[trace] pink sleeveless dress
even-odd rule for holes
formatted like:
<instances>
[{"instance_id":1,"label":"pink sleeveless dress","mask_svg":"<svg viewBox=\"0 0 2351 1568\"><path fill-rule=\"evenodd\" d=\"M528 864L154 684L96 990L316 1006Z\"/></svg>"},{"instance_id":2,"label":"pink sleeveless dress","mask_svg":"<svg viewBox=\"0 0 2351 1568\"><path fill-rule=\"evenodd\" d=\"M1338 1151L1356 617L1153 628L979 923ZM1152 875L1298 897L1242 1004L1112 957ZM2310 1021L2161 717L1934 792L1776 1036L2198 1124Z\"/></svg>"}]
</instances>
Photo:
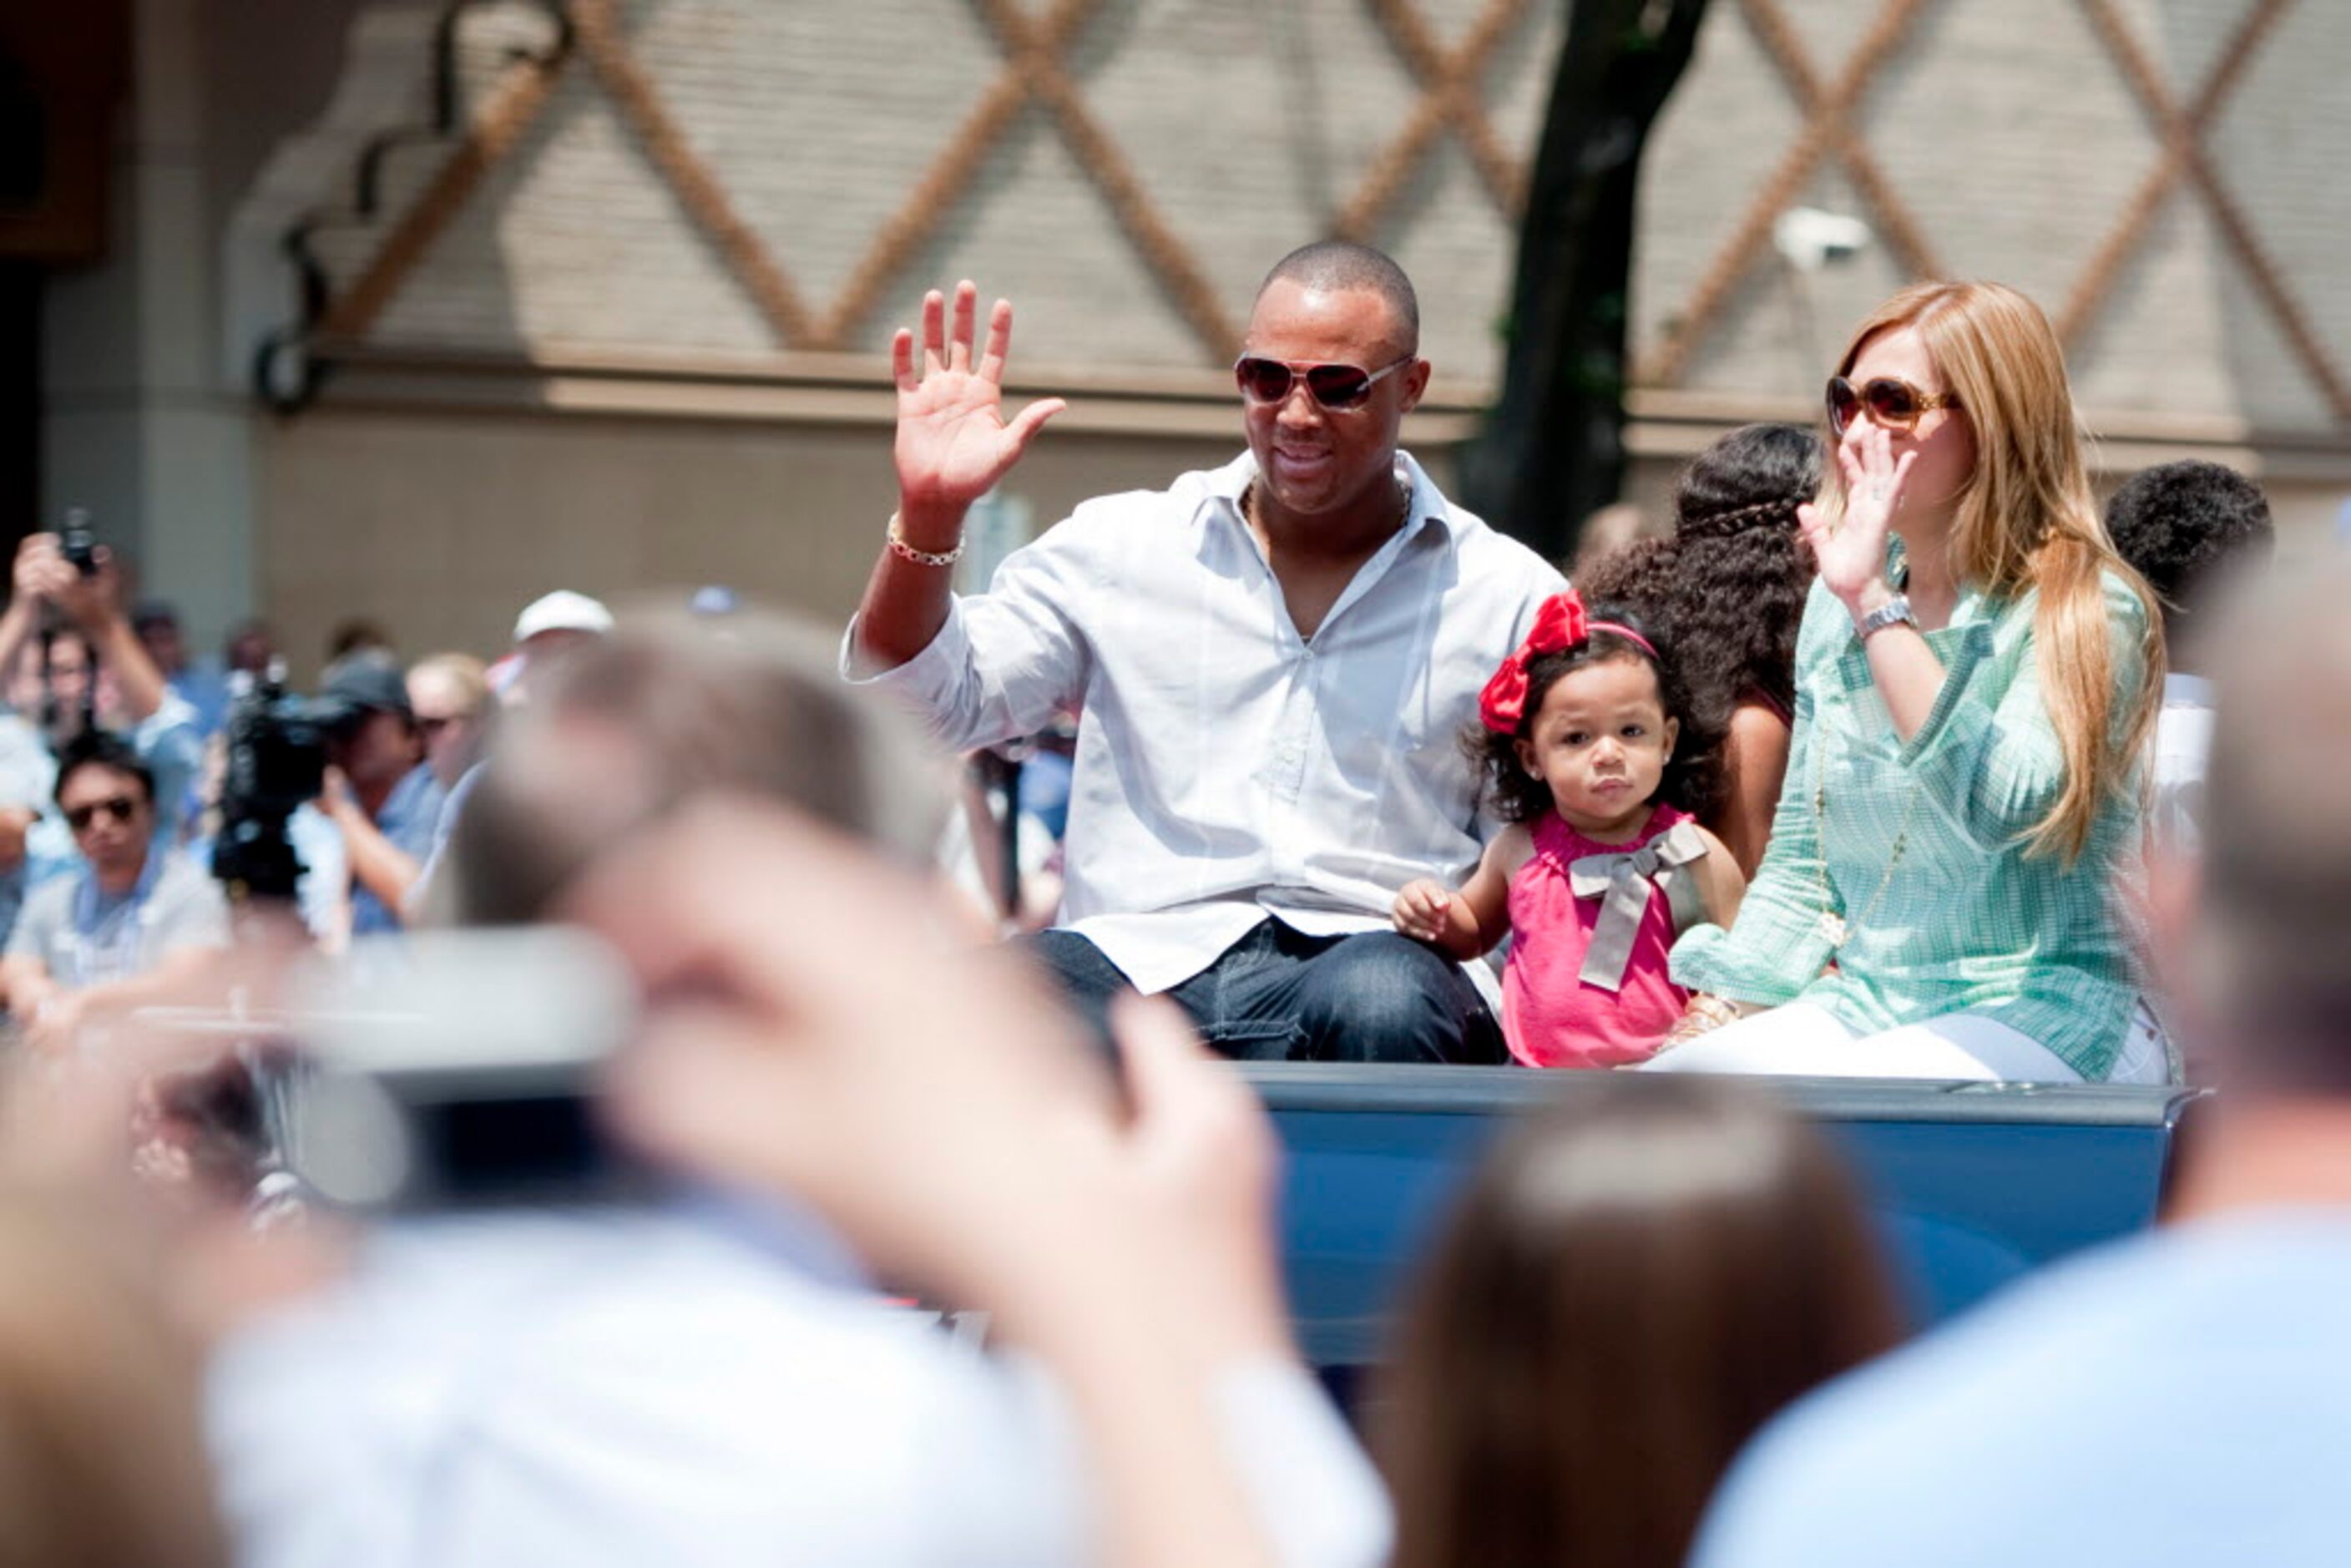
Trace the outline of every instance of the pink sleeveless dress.
<instances>
[{"instance_id":1,"label":"pink sleeveless dress","mask_svg":"<svg viewBox=\"0 0 2351 1568\"><path fill-rule=\"evenodd\" d=\"M1667 957L1676 936L1669 899L1653 882L1619 988L1614 992L1580 976L1604 900L1573 894L1567 868L1579 858L1634 852L1692 817L1674 807L1659 805L1635 842L1610 845L1586 839L1548 810L1531 828L1534 852L1511 882L1507 898L1513 938L1503 977L1503 1025L1510 1052L1521 1064L1542 1067L1610 1067L1646 1061L1682 1013L1688 993L1668 978Z\"/></svg>"}]
</instances>

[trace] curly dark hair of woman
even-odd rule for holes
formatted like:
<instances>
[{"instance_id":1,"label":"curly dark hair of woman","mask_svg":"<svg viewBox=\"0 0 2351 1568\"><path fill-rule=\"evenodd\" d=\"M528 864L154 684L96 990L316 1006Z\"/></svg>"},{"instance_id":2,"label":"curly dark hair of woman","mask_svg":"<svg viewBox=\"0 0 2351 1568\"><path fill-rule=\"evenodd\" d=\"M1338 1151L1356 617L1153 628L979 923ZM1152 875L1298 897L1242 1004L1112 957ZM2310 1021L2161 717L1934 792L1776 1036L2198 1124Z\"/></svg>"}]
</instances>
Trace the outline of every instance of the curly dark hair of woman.
<instances>
[{"instance_id":1,"label":"curly dark hair of woman","mask_svg":"<svg viewBox=\"0 0 2351 1568\"><path fill-rule=\"evenodd\" d=\"M1787 424L1752 424L1729 432L1693 460L1677 483L1674 537L1637 543L1601 561L1577 586L1588 600L1604 599L1633 607L1666 633L1698 704L1723 722L1733 706L1760 695L1785 712L1792 711L1794 645L1814 566L1795 535L1795 509L1818 495L1823 455L1812 431Z\"/></svg>"},{"instance_id":2,"label":"curly dark hair of woman","mask_svg":"<svg viewBox=\"0 0 2351 1568\"><path fill-rule=\"evenodd\" d=\"M1656 676L1665 715L1679 721L1679 733L1653 799L1703 817L1718 804L1724 788L1723 748L1726 734L1719 718L1695 711L1688 688L1677 669L1670 646L1633 612L1620 604L1589 603L1588 623L1613 622L1646 637L1657 653L1616 632L1594 629L1583 643L1537 657L1530 665L1522 718L1513 734L1501 735L1475 723L1463 734L1463 745L1481 768L1487 800L1505 822L1531 822L1553 805L1549 785L1525 771L1515 743L1528 737L1552 685L1573 670L1614 660L1629 659L1647 665Z\"/></svg>"}]
</instances>

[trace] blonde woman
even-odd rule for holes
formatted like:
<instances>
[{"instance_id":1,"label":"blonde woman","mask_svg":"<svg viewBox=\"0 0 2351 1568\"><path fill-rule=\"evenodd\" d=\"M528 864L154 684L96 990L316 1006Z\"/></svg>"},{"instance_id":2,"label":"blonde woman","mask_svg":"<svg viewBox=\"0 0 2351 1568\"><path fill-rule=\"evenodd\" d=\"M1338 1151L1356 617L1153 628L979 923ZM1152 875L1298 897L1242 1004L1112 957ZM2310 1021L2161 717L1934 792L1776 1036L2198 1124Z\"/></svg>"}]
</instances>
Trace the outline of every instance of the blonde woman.
<instances>
[{"instance_id":1,"label":"blonde woman","mask_svg":"<svg viewBox=\"0 0 2351 1568\"><path fill-rule=\"evenodd\" d=\"M1694 927L1674 951L1673 977L1696 994L1656 1069L2046 1082L2160 1079L2162 1047L2131 1030L2135 992L2106 898L2110 870L2137 840L2138 758L2164 673L2160 623L2147 589L2108 543L2087 480L2059 344L2043 313L2018 291L1993 283L1924 284L1896 295L1860 327L1827 387L1827 415L1836 459L1821 501L1799 511L1799 530L1820 567L1799 637L1792 753L1768 851L1733 928Z\"/></svg>"}]
</instances>

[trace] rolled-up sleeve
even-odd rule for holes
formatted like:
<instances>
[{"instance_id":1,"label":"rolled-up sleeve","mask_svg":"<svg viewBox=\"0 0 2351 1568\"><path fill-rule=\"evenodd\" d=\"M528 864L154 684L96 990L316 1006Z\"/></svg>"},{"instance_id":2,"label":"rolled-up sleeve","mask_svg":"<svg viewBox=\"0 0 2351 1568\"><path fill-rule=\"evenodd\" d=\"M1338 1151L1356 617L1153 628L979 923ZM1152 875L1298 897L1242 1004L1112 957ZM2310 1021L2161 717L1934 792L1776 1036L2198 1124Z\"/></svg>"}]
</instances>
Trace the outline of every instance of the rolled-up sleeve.
<instances>
[{"instance_id":1,"label":"rolled-up sleeve","mask_svg":"<svg viewBox=\"0 0 2351 1568\"><path fill-rule=\"evenodd\" d=\"M2003 658L1990 623L1974 624L1949 658L1942 687L1925 722L1896 755L1926 802L1970 844L1989 853L2007 849L2045 818L2066 787L2066 761L2044 698L2029 610L2018 618L2026 630L2020 643ZM2115 713L2127 713L2144 681L2144 610L2137 595L2111 576L2103 584L2109 634ZM1840 660L1847 681L1867 677L1866 656L1857 642Z\"/></svg>"},{"instance_id":2,"label":"rolled-up sleeve","mask_svg":"<svg viewBox=\"0 0 2351 1568\"><path fill-rule=\"evenodd\" d=\"M1693 926L1673 947L1669 971L1677 985L1745 1003L1774 1007L1793 999L1824 967L1833 948L1822 927L1825 878L1815 815L1802 781L1813 777L1811 752L1816 743L1813 697L1799 687L1787 770L1764 858L1745 894L1731 929L1710 924Z\"/></svg>"},{"instance_id":3,"label":"rolled-up sleeve","mask_svg":"<svg viewBox=\"0 0 2351 1568\"><path fill-rule=\"evenodd\" d=\"M841 649L840 670L845 681L883 691L912 709L942 745L960 752L1038 733L1061 709L1079 704L1090 669L1085 638L1080 628L1092 593L1091 577L1075 542L1081 526L1075 517L1004 560L985 596L951 598L946 622L922 652L895 667L875 671L859 645L857 621L852 620Z\"/></svg>"}]
</instances>

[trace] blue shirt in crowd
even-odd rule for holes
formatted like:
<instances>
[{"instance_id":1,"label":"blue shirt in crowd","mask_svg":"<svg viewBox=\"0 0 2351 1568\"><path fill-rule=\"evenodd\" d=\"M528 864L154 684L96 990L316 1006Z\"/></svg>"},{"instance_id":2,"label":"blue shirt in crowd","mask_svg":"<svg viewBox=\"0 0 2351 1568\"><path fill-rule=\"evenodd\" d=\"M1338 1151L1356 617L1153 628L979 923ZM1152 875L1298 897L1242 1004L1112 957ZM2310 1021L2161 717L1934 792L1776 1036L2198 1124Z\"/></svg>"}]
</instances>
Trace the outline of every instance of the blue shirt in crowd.
<instances>
[{"instance_id":1,"label":"blue shirt in crowd","mask_svg":"<svg viewBox=\"0 0 2351 1568\"><path fill-rule=\"evenodd\" d=\"M400 780L373 819L374 825L395 845L414 859L421 867L430 859L446 794L428 764L420 763ZM354 882L351 897L351 932L354 936L402 930L400 912L390 907L370 891Z\"/></svg>"},{"instance_id":2,"label":"blue shirt in crowd","mask_svg":"<svg viewBox=\"0 0 2351 1568\"><path fill-rule=\"evenodd\" d=\"M2342 1484L2351 1417L2351 1210L2314 1207L2210 1219L2116 1244L2032 1278L1957 1323L1829 1386L1768 1427L1731 1472L1700 1535L1693 1568L1869 1568L1998 1563L2001 1568L2331 1563L2351 1561L2351 1490Z\"/></svg>"}]
</instances>

